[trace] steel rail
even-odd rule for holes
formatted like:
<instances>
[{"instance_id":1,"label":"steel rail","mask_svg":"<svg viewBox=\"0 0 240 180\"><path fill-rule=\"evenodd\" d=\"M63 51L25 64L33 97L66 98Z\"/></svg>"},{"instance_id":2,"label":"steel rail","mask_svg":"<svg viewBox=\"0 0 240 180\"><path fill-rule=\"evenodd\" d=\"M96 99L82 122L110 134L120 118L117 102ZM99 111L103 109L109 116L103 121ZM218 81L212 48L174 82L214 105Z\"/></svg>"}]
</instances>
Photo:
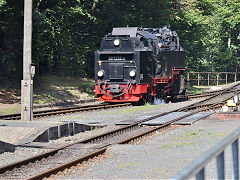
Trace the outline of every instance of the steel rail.
<instances>
[{"instance_id":1,"label":"steel rail","mask_svg":"<svg viewBox=\"0 0 240 180\"><path fill-rule=\"evenodd\" d=\"M101 149L91 153L82 157L66 163L54 168L48 170L44 172L38 174L38 175L30 177L31 178L27 178L27 180L37 180L45 178L50 176L51 175L63 170L64 170L78 164L84 162L82 161L86 161L92 158L102 154L107 150L107 147Z\"/></svg>"},{"instance_id":2,"label":"steel rail","mask_svg":"<svg viewBox=\"0 0 240 180\"><path fill-rule=\"evenodd\" d=\"M179 95L175 97L178 99L186 99L197 98L206 97L218 94L222 92L223 91L225 90L220 90L222 91L214 91L210 92L198 93L193 94ZM233 92L232 93L236 91L234 90L228 89L224 92L229 92L229 93Z\"/></svg>"},{"instance_id":3,"label":"steel rail","mask_svg":"<svg viewBox=\"0 0 240 180\"><path fill-rule=\"evenodd\" d=\"M162 125L158 126L139 134L121 141L116 144L125 144L147 135L159 130L167 127L171 125L175 122L179 120L197 113L203 111L209 110L215 107L218 107L219 102L218 102L214 104L207 104L206 107L205 107L182 117L178 118L177 118ZM69 167L73 166L77 162L82 162L83 160L84 159L80 158L79 159L72 161L72 164L73 165L69 165L71 164L71 162L70 162L55 168L41 173L41 174L34 176L28 179L34 180L36 179L48 177L52 175L53 174L55 174L60 171ZM136 123L132 124L134 125L138 125L140 123L138 122ZM106 148L105 146L103 154L106 151L107 147ZM85 155L84 160L86 160L87 160ZM88 159L92 158L92 156L91 155ZM85 141L85 143L89 142L91 141ZM226 99L222 100L225 101L225 100ZM210 113L209 115L211 115ZM100 136L99 138L101 138ZM97 152L96 153L97 155Z\"/></svg>"},{"instance_id":4,"label":"steel rail","mask_svg":"<svg viewBox=\"0 0 240 180\"><path fill-rule=\"evenodd\" d=\"M35 118L37 117L48 116L62 114L78 112L91 110L95 110L111 108L117 107L128 106L132 104L130 103L125 103L115 104L111 104L103 103L105 104L96 105L80 106L74 107L70 107L58 109L54 109L43 111L39 111L33 112L33 117ZM21 119L21 115L19 112L18 114L14 114L0 115L0 120L16 120Z\"/></svg>"},{"instance_id":5,"label":"steel rail","mask_svg":"<svg viewBox=\"0 0 240 180\"><path fill-rule=\"evenodd\" d=\"M91 110L95 110L108 108L115 107L127 106L131 104L129 103L114 104L110 105L106 103L98 105L96 105L81 106L71 107L62 108L58 109L54 109L38 111L33 112L33 117L35 118L39 117L55 115L62 114L78 112ZM16 114L12 114L0 115L0 120L16 120L21 119L21 114L19 113L14 113ZM181 94L180 99L188 97L190 95L186 95L182 96ZM211 96L211 94L208 94L208 96ZM205 96L199 96L202 97L207 97ZM192 96L191 94L190 96Z\"/></svg>"},{"instance_id":6,"label":"steel rail","mask_svg":"<svg viewBox=\"0 0 240 180\"><path fill-rule=\"evenodd\" d=\"M95 105L81 106L69 107L57 109L53 109L41 111L37 111L33 112L33 116L34 118L38 117L55 115L62 114L77 112L85 111L90 110L96 110L101 109L114 107L125 106L125 103L111 105L104 103L105 104ZM220 94L218 93L229 91L233 92L236 91L231 88L234 88L240 84L240 82L230 87L226 88L222 90L208 92L192 94L184 95L179 95L175 98L180 99L187 99L197 97L197 98L201 97L205 97ZM16 113L12 114L0 115L0 120L16 120L21 119L21 114L19 113ZM130 105L130 103L126 103L126 104Z\"/></svg>"},{"instance_id":7,"label":"steel rail","mask_svg":"<svg viewBox=\"0 0 240 180\"><path fill-rule=\"evenodd\" d=\"M209 96L216 94L218 94L222 92L226 92L228 91L233 92L236 90L231 89L237 87L240 83L239 81L238 83L237 83L234 85L227 88L215 91L212 91L200 93L189 94L183 95L179 95L176 97L183 98L193 98L198 97L196 98L200 97L204 97Z\"/></svg>"},{"instance_id":8,"label":"steel rail","mask_svg":"<svg viewBox=\"0 0 240 180\"><path fill-rule=\"evenodd\" d=\"M98 156L99 154L103 154L109 146L113 145L114 144L110 144L105 147L90 154L80 158L64 164L59 166L43 172L29 178L26 180L34 180L46 178L50 177L50 176L59 172L63 170L71 167L75 165L84 161L86 161L94 157L93 155ZM161 129L163 129L169 126L173 123L179 120L197 113L196 111L185 116L178 118L159 126L151 128L151 129L134 136L120 141L116 144L125 144L130 142L147 135L152 133ZM201 110L197 111L200 112Z\"/></svg>"},{"instance_id":9,"label":"steel rail","mask_svg":"<svg viewBox=\"0 0 240 180\"><path fill-rule=\"evenodd\" d=\"M86 138L88 139L80 141L67 145L65 145L56 149L40 154L24 160L14 163L8 165L3 167L0 167L0 174L4 173L5 171L14 169L15 168L35 161L40 160L49 156L51 156L55 154L59 151L72 145L82 143L86 143L93 142L97 140L105 137L110 135L111 134L115 134L120 131L124 131L135 126L138 126L140 123L145 122L159 117L175 112L180 111L184 111L188 108L186 107L182 107L184 108L179 108L178 110L174 110L169 112L162 113L148 118L135 122L130 125L125 126L109 132L104 133L100 135L95 136L91 138ZM196 102L195 104L197 104Z\"/></svg>"},{"instance_id":10,"label":"steel rail","mask_svg":"<svg viewBox=\"0 0 240 180\"><path fill-rule=\"evenodd\" d=\"M92 138L84 140L84 141L75 142L75 143L63 146L57 149L50 151L49 152L34 156L33 158L29 158L25 160L17 162L18 163L13 163L9 165L4 167L0 167L0 172L1 174L8 170L15 169L13 168L19 167L25 164L36 161L36 160L40 160L47 157L55 154L60 150L64 148L68 147L74 144L83 143L93 142L97 140L108 136L111 134L112 134L116 133L120 131L124 131L130 128L130 129L134 127L135 126L139 126L140 123L168 114L174 112L176 112L176 110L175 110L168 113L164 113L139 121L127 126L117 129L117 130L102 134L103 135L96 136ZM144 134L147 134L148 134L160 129L161 127L162 129L164 125L154 128L143 134L140 134L134 137L128 139L123 142L118 142L121 144L129 142L136 138L138 138L145 135ZM219 103L219 102L208 106L210 107L206 108L206 106L203 110L207 110L215 106ZM165 128L166 127L170 125L175 121L168 122L170 123L165 124ZM182 110L187 108L185 107L180 109L182 109ZM61 169L64 167L58 167ZM178 120L180 119L177 119L174 121ZM197 110L200 111L202 111L201 110ZM193 113L189 114L192 115L192 114ZM194 103L197 104L199 103ZM55 171L50 171L53 172Z\"/></svg>"}]
</instances>

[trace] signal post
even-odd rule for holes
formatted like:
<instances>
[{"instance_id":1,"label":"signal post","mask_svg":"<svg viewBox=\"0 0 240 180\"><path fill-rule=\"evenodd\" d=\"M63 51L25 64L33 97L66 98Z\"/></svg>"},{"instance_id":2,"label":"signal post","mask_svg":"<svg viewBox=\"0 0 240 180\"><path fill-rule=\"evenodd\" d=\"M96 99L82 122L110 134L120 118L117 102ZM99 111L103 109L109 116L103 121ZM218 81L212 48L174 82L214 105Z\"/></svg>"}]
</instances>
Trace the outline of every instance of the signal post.
<instances>
[{"instance_id":1,"label":"signal post","mask_svg":"<svg viewBox=\"0 0 240 180\"><path fill-rule=\"evenodd\" d=\"M35 73L35 68L32 64L32 0L24 0L24 35L23 56L23 79L21 82L21 120L27 121L31 121L33 112L32 110L33 102L33 77Z\"/></svg>"}]
</instances>

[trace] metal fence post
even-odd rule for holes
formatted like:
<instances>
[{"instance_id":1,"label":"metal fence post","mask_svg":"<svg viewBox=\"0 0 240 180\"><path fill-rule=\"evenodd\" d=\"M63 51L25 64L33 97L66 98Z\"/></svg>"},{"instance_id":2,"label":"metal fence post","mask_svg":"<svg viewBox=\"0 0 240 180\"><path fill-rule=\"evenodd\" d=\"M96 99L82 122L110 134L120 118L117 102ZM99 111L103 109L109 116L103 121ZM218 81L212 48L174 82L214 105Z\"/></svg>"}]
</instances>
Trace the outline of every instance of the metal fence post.
<instances>
[{"instance_id":1,"label":"metal fence post","mask_svg":"<svg viewBox=\"0 0 240 180\"><path fill-rule=\"evenodd\" d=\"M225 172L224 163L224 151L218 155L216 159L217 167L217 179L220 180L224 180L225 178L225 174L224 170Z\"/></svg>"},{"instance_id":2,"label":"metal fence post","mask_svg":"<svg viewBox=\"0 0 240 180\"><path fill-rule=\"evenodd\" d=\"M196 180L205 180L205 168L202 168L196 175Z\"/></svg>"},{"instance_id":3,"label":"metal fence post","mask_svg":"<svg viewBox=\"0 0 240 180\"><path fill-rule=\"evenodd\" d=\"M232 143L232 177L234 180L238 180L239 178L239 150L238 143L238 139L236 140Z\"/></svg>"},{"instance_id":4,"label":"metal fence post","mask_svg":"<svg viewBox=\"0 0 240 180\"><path fill-rule=\"evenodd\" d=\"M228 81L228 73L226 73L226 85Z\"/></svg>"},{"instance_id":5,"label":"metal fence post","mask_svg":"<svg viewBox=\"0 0 240 180\"><path fill-rule=\"evenodd\" d=\"M208 87L210 84L210 76L208 72Z\"/></svg>"},{"instance_id":6,"label":"metal fence post","mask_svg":"<svg viewBox=\"0 0 240 180\"><path fill-rule=\"evenodd\" d=\"M219 73L217 73L217 85L219 85Z\"/></svg>"},{"instance_id":7,"label":"metal fence post","mask_svg":"<svg viewBox=\"0 0 240 180\"><path fill-rule=\"evenodd\" d=\"M198 72L198 86L200 86L200 74Z\"/></svg>"}]
</instances>

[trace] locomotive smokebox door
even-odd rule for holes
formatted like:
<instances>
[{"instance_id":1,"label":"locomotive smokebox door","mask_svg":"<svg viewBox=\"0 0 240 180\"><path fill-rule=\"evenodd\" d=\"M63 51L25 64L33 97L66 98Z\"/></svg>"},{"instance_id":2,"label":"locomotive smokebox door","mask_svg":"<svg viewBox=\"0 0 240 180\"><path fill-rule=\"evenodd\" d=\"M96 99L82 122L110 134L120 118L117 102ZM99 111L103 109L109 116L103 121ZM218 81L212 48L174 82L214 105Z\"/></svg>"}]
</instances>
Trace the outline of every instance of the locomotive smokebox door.
<instances>
[{"instance_id":1,"label":"locomotive smokebox door","mask_svg":"<svg viewBox=\"0 0 240 180\"><path fill-rule=\"evenodd\" d=\"M122 88L118 85L120 84L111 84L110 87L110 92L114 94L121 92Z\"/></svg>"},{"instance_id":2,"label":"locomotive smokebox door","mask_svg":"<svg viewBox=\"0 0 240 180\"><path fill-rule=\"evenodd\" d=\"M109 78L112 79L123 79L123 63L110 63L109 66Z\"/></svg>"}]
</instances>

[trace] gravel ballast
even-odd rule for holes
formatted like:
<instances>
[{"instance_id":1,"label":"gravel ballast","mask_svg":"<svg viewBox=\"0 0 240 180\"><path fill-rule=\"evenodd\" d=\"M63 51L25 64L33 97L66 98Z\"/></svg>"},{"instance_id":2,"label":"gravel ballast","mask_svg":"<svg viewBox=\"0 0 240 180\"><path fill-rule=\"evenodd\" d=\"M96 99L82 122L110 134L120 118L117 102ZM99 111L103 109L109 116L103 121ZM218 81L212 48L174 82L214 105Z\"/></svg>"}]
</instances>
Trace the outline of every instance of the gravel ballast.
<instances>
[{"instance_id":1,"label":"gravel ballast","mask_svg":"<svg viewBox=\"0 0 240 180\"><path fill-rule=\"evenodd\" d=\"M64 137L60 139L54 140L49 142L49 144L69 144L75 142L110 131L119 128L119 126L115 126L114 123L117 122L133 118L142 116L146 114L153 113L159 113L171 111L175 109L179 108L183 106L187 106L199 101L201 99L192 99L194 100L177 103L158 105L153 106L153 105L142 106L132 107L131 106L127 107L97 111L86 112L67 115L55 117L51 117L44 119L39 119L34 121L41 122L47 121L48 123L53 122L60 122L77 121L81 123L97 122L97 124L104 124L105 126L104 128L96 129L91 131L87 131L82 133L79 133L73 136ZM2 129L0 135L0 139L15 143L21 137L25 135L26 137L29 133L29 128L22 128L24 127L19 128L5 127L1 127ZM1 164L3 166L22 159L27 155L28 158L33 155L32 153L27 153L28 151L31 152L32 150L31 148L23 147L18 150L18 147L15 153L10 153L8 152L0 154L0 159L2 159ZM34 154L35 155L43 152L43 150L41 149L34 148ZM14 155L14 159L12 158Z\"/></svg>"},{"instance_id":2,"label":"gravel ballast","mask_svg":"<svg viewBox=\"0 0 240 180\"><path fill-rule=\"evenodd\" d=\"M72 174L70 173L62 178L87 179L87 178L108 179L167 179L171 178L179 171L200 155L225 137L240 125L240 120L216 120L216 117L211 116L209 119L197 122L191 126L187 126L176 128L159 135L157 133L148 140L140 144L134 145L129 144L127 145L115 145L109 148L106 153L107 158L103 158L91 163L91 165L83 168L71 168L76 173ZM215 178L213 170L215 166L210 164L210 173L208 177ZM230 174L227 172L227 178L230 178Z\"/></svg>"},{"instance_id":3,"label":"gravel ballast","mask_svg":"<svg viewBox=\"0 0 240 180\"><path fill-rule=\"evenodd\" d=\"M66 179L87 179L91 178L112 179L128 179L133 178L137 179L156 178L161 179L166 178L170 178L176 174L180 170L199 155L211 147L240 125L239 120L216 120L216 116L212 116L205 120L199 121L191 126L179 126L179 128L174 128L161 134L162 133L155 133L151 138L136 145L115 145L109 148L103 158L99 157L92 161L90 165L80 166L80 168L71 168L66 175L61 178ZM194 100L184 102L160 105L152 106L151 105L135 107L125 107L113 109L72 114L60 117L54 117L38 120L39 121L59 121L75 121L90 124L98 124L105 125L106 127L82 133L52 141L48 144L59 144L76 142L117 128L114 123L149 114L169 112L184 106L188 106L196 102L200 101L200 99L192 99ZM0 154L0 160L3 165L22 159L29 155L30 156L47 151L47 149L18 148L14 153L6 153Z\"/></svg>"}]
</instances>

